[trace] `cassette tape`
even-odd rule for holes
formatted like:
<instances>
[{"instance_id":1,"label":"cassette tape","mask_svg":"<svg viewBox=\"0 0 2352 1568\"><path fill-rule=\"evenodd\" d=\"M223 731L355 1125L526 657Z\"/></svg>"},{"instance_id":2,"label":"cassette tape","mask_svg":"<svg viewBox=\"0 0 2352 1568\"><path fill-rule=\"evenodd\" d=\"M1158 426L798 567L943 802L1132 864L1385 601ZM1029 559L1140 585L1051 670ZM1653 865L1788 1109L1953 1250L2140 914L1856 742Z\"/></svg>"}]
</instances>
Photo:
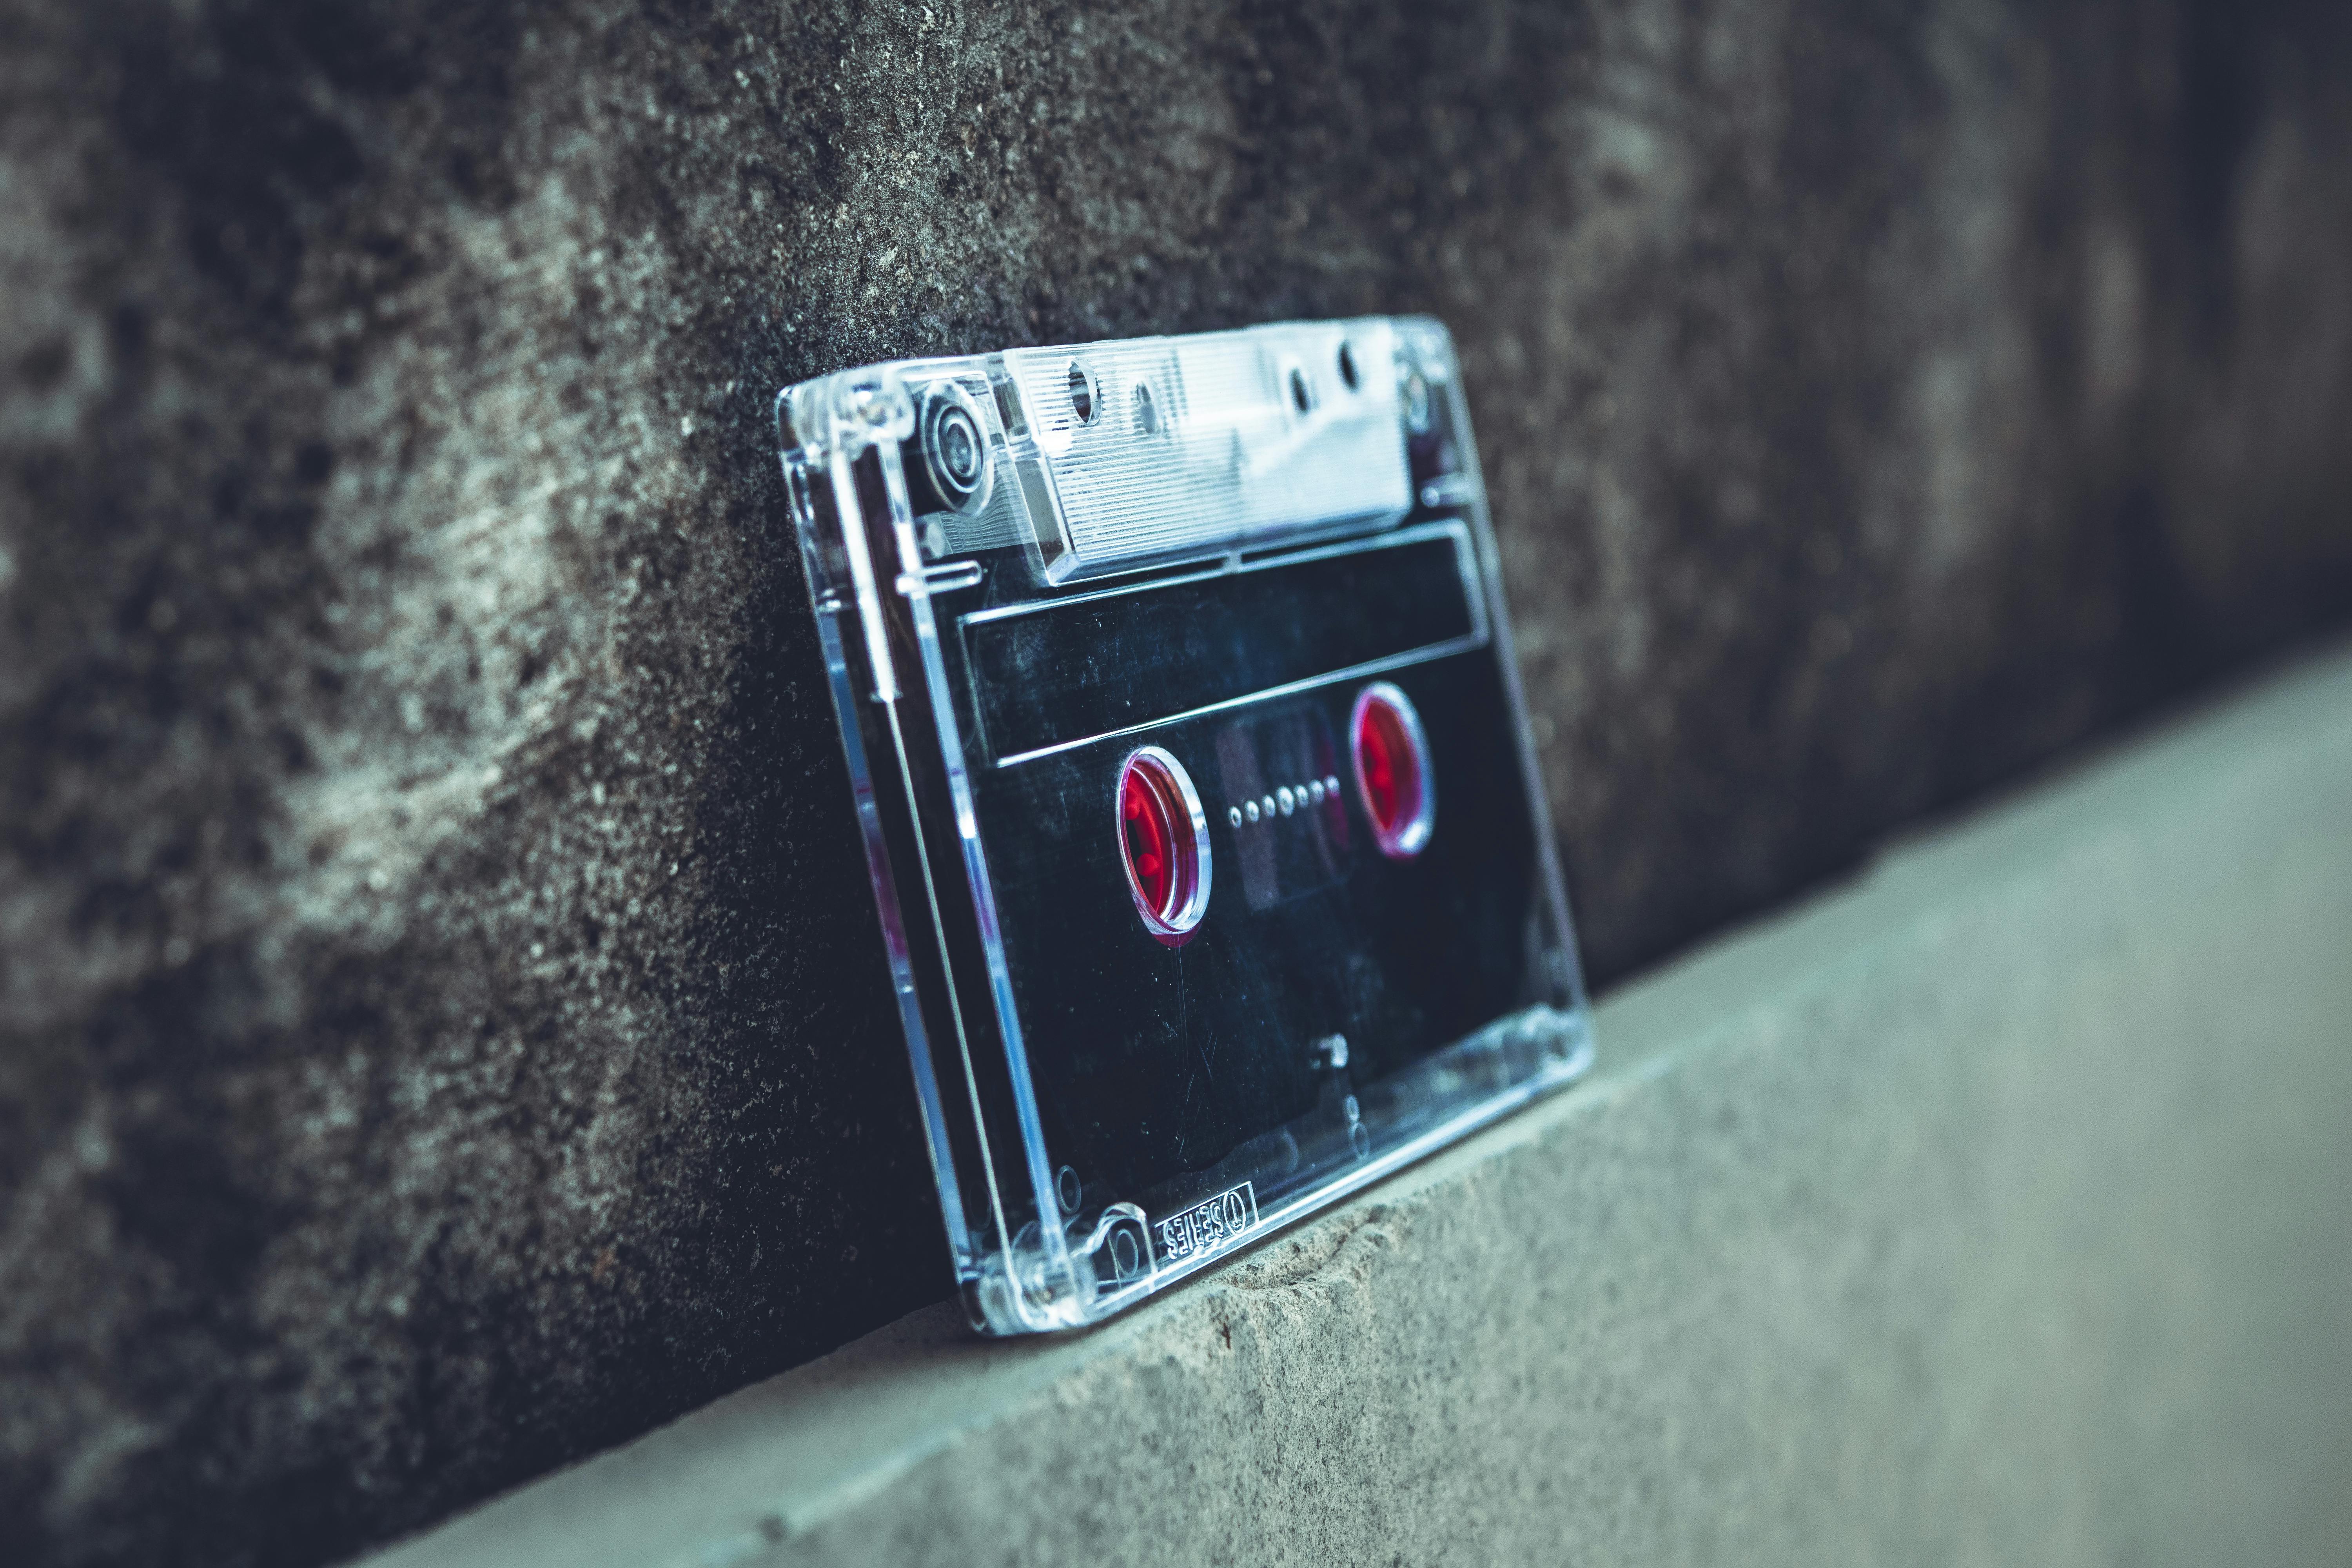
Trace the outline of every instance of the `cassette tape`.
<instances>
[{"instance_id":1,"label":"cassette tape","mask_svg":"<svg viewBox=\"0 0 2352 1568\"><path fill-rule=\"evenodd\" d=\"M1590 1020L1509 641L1484 492L1450 337L1432 320L1375 318L913 361L844 372L785 389L777 401L782 461L957 1277L974 1325L999 1334L1095 1322L1579 1075L1591 1057Z\"/></svg>"}]
</instances>

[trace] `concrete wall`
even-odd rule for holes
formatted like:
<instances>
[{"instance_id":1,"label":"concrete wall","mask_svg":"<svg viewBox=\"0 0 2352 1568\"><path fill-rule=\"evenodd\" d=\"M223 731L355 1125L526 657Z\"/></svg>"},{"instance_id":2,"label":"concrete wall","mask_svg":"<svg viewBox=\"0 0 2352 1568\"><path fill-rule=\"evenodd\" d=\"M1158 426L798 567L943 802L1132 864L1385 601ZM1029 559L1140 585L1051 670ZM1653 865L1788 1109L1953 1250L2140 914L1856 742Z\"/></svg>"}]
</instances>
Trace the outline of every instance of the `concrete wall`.
<instances>
[{"instance_id":1,"label":"concrete wall","mask_svg":"<svg viewBox=\"0 0 2352 1568\"><path fill-rule=\"evenodd\" d=\"M6 1556L37 1563L310 1568L742 1387L946 1294L944 1254L803 589L782 523L767 411L780 384L874 358L1370 310L1434 310L1462 343L1561 847L1595 978L1605 984L1854 865L1883 836L2352 615L2352 10L2315 0L1480 0L1475 4L783 0L0 0L0 1510Z\"/></svg>"},{"instance_id":2,"label":"concrete wall","mask_svg":"<svg viewBox=\"0 0 2352 1568\"><path fill-rule=\"evenodd\" d=\"M1632 985L1601 1006L1602 1065L1595 1079L1108 1329L1061 1343L978 1344L944 1309L920 1314L374 1560L368 1568L716 1568L716 1564L1387 1563L2341 1563L2352 1537L2352 657L2339 654L1894 852L1855 882Z\"/></svg>"}]
</instances>

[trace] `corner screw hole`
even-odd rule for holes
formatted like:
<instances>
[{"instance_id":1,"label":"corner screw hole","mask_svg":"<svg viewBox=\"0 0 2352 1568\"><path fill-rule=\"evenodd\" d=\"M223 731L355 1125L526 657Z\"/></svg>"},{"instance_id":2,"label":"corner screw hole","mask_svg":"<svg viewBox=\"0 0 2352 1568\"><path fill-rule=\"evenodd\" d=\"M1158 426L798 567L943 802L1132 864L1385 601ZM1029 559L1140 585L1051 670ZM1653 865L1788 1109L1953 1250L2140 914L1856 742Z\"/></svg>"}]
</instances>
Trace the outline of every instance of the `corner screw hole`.
<instances>
[{"instance_id":1,"label":"corner screw hole","mask_svg":"<svg viewBox=\"0 0 2352 1568\"><path fill-rule=\"evenodd\" d=\"M1424 435L1430 430L1433 421L1433 405L1431 390L1427 381L1417 370L1406 375L1403 386L1406 422L1412 432L1417 435Z\"/></svg>"}]
</instances>

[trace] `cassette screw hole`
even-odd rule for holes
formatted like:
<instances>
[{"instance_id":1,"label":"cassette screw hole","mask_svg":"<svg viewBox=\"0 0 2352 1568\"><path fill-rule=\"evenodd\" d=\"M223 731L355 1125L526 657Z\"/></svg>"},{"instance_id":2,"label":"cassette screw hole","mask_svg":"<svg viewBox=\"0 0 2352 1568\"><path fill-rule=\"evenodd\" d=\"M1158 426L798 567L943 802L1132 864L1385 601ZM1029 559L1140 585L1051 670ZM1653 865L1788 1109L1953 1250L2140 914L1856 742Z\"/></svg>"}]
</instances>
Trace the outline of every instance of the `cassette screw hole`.
<instances>
[{"instance_id":1,"label":"cassette screw hole","mask_svg":"<svg viewBox=\"0 0 2352 1568\"><path fill-rule=\"evenodd\" d=\"M1360 385L1360 377L1350 344L1342 341L1338 352L1337 366L1341 380L1348 390L1352 393L1358 390Z\"/></svg>"},{"instance_id":2,"label":"cassette screw hole","mask_svg":"<svg viewBox=\"0 0 2352 1568\"><path fill-rule=\"evenodd\" d=\"M859 423L877 429L887 428L894 420L896 412L888 387L878 382L861 382L852 386L847 393L847 406L852 417Z\"/></svg>"},{"instance_id":3,"label":"cassette screw hole","mask_svg":"<svg viewBox=\"0 0 2352 1568\"><path fill-rule=\"evenodd\" d=\"M1356 700L1349 729L1357 785L1382 854L1400 860L1415 857L1427 846L1433 825L1433 790L1426 740L1417 714L1402 689L1382 681L1366 688Z\"/></svg>"},{"instance_id":4,"label":"cassette screw hole","mask_svg":"<svg viewBox=\"0 0 2352 1568\"><path fill-rule=\"evenodd\" d=\"M1096 398L1094 383L1083 367L1075 362L1068 368L1068 384L1073 411L1079 424L1091 424L1096 414Z\"/></svg>"},{"instance_id":5,"label":"cassette screw hole","mask_svg":"<svg viewBox=\"0 0 2352 1568\"><path fill-rule=\"evenodd\" d=\"M1403 387L1406 423L1411 431L1417 435L1424 435L1430 430L1433 420L1433 407L1431 391L1427 381L1417 370L1408 374Z\"/></svg>"},{"instance_id":6,"label":"cassette screw hole","mask_svg":"<svg viewBox=\"0 0 2352 1568\"><path fill-rule=\"evenodd\" d=\"M956 416L942 422L940 438L942 468L951 480L969 487L977 479L979 468L978 449L969 417L959 411Z\"/></svg>"},{"instance_id":7,"label":"cassette screw hole","mask_svg":"<svg viewBox=\"0 0 2352 1568\"><path fill-rule=\"evenodd\" d=\"M956 390L935 392L924 400L920 421L920 450L928 476L941 499L955 510L973 510L985 502L988 485L984 437L967 398Z\"/></svg>"},{"instance_id":8,"label":"cassette screw hole","mask_svg":"<svg viewBox=\"0 0 2352 1568\"><path fill-rule=\"evenodd\" d=\"M1056 1199L1065 1215L1076 1214L1082 1200L1082 1186L1074 1167L1065 1164L1059 1168L1055 1177Z\"/></svg>"},{"instance_id":9,"label":"cassette screw hole","mask_svg":"<svg viewBox=\"0 0 2352 1568\"><path fill-rule=\"evenodd\" d=\"M1111 1258L1115 1278L1123 1280L1130 1279L1137 1273L1139 1263L1139 1247L1135 1237L1129 1230L1122 1228L1113 1233L1109 1242Z\"/></svg>"},{"instance_id":10,"label":"cassette screw hole","mask_svg":"<svg viewBox=\"0 0 2352 1568\"><path fill-rule=\"evenodd\" d=\"M1117 798L1120 849L1131 894L1147 929L1165 944L1179 945L1188 939L1204 913L1210 889L1211 860L1205 818L1189 776L1173 755L1158 747L1145 747L1129 756L1121 771Z\"/></svg>"}]
</instances>

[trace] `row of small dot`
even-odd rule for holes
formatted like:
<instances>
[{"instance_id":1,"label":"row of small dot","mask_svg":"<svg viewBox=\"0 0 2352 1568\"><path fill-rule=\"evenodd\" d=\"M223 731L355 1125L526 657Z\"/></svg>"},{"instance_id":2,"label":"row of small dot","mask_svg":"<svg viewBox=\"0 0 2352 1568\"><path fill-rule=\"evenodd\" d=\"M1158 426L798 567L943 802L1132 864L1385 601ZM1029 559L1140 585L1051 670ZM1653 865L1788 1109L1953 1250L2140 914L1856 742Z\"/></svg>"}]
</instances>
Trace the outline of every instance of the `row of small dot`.
<instances>
[{"instance_id":1,"label":"row of small dot","mask_svg":"<svg viewBox=\"0 0 2352 1568\"><path fill-rule=\"evenodd\" d=\"M1340 785L1336 774L1297 788L1284 786L1258 800L1253 800L1229 809L1229 824L1240 827L1245 820L1253 823L1279 815L1289 816L1301 805L1318 805L1338 795Z\"/></svg>"}]
</instances>

